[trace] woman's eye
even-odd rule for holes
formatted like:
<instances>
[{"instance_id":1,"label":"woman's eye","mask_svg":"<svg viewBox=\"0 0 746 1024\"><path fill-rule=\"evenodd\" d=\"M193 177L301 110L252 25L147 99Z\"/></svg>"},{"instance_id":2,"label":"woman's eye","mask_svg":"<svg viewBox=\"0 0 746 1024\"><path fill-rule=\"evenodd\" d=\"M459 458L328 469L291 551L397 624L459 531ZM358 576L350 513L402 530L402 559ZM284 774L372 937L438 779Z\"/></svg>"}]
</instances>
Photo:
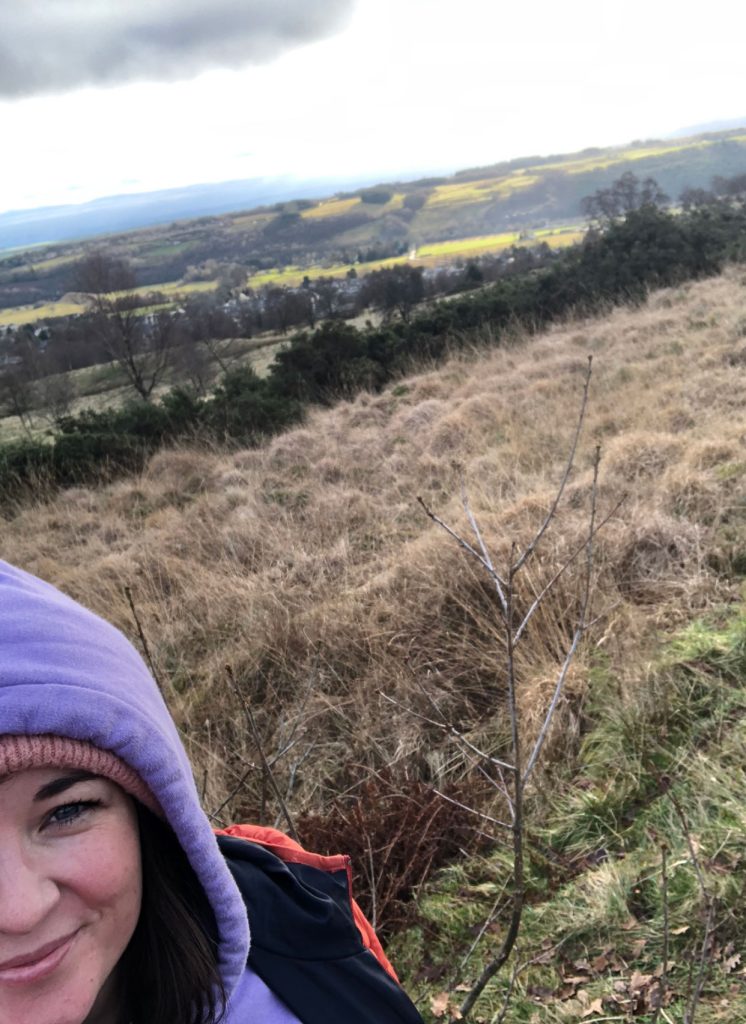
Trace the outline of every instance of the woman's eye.
<instances>
[{"instance_id":1,"label":"woman's eye","mask_svg":"<svg viewBox=\"0 0 746 1024\"><path fill-rule=\"evenodd\" d=\"M69 825L75 822L87 811L100 805L100 801L80 801L62 805L51 812L47 820L50 825Z\"/></svg>"}]
</instances>

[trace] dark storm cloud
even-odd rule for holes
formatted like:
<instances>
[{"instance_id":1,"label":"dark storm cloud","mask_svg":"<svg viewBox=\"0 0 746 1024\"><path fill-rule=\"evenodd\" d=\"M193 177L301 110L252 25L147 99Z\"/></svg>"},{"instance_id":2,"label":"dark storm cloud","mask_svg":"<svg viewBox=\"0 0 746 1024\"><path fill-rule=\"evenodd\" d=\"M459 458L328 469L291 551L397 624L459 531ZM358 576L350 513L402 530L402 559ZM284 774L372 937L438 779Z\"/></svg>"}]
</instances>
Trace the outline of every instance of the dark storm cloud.
<instances>
[{"instance_id":1,"label":"dark storm cloud","mask_svg":"<svg viewBox=\"0 0 746 1024\"><path fill-rule=\"evenodd\" d=\"M112 84L141 79L166 80L186 78L209 68L237 68L247 64L267 62L292 47L327 36L340 26L355 0L0 0L0 96L5 98L62 91L85 85Z\"/></svg>"}]
</instances>

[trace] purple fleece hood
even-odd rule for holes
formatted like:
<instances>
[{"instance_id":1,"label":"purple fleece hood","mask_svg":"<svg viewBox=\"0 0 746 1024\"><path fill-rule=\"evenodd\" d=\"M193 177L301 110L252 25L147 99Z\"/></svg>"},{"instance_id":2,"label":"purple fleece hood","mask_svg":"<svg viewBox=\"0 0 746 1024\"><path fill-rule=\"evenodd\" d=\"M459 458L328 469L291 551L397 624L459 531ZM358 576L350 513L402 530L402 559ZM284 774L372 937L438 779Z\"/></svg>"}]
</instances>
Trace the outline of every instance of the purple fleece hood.
<instances>
[{"instance_id":1,"label":"purple fleece hood","mask_svg":"<svg viewBox=\"0 0 746 1024\"><path fill-rule=\"evenodd\" d=\"M201 808L190 765L164 701L140 656L119 631L48 584L0 560L0 734L53 734L85 741L112 752L132 767L149 786L185 851L214 909L220 934L219 962L227 993L244 989L249 981L245 974L249 946L249 929L244 903L220 852L207 818Z\"/></svg>"}]
</instances>

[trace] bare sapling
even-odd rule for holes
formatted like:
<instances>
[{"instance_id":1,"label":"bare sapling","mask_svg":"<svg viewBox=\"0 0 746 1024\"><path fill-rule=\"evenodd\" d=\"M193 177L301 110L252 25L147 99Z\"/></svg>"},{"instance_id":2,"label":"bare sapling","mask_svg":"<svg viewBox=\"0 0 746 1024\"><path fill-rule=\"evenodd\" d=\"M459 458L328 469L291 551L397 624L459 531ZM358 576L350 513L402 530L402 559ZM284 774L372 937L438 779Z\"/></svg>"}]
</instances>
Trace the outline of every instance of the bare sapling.
<instances>
[{"instance_id":1,"label":"bare sapling","mask_svg":"<svg viewBox=\"0 0 746 1024\"><path fill-rule=\"evenodd\" d=\"M579 442L585 420L592 372L592 357L588 358L577 421L564 471L553 499L541 524L525 547L512 543L508 565L497 568L462 483L462 505L472 536L465 535L435 514L420 497L418 502L430 519L446 532L487 575L494 589L504 647L504 708L510 728L509 752L503 760L481 750L441 716L434 700L429 701L437 713L431 724L439 725L459 743L470 761L479 767L499 793L506 808L508 821L504 822L475 808L474 813L491 824L508 831L512 852L512 864L506 892L509 907L507 927L497 952L484 967L453 1016L457 1020L466 1020L488 983L510 960L519 937L526 896L525 863L526 830L525 799L528 784L540 759L562 699L570 667L587 632L594 623L590 616L594 571L594 541L598 531L618 511L618 504L601 522L597 522L597 505L600 446L595 447L588 521L583 540L557 569L526 610L522 612L516 584L556 519L559 506L575 465ZM552 693L536 736L529 739L521 719L520 683L516 668L516 652L526 636L527 628L551 592L570 567L579 561L582 565L577 617L557 675ZM515 983L515 975L508 989L508 1001Z\"/></svg>"},{"instance_id":2,"label":"bare sapling","mask_svg":"<svg viewBox=\"0 0 746 1024\"><path fill-rule=\"evenodd\" d=\"M238 685L231 666L226 664L226 673L229 684L236 696L244 714L249 732L255 744L262 774L262 811L260 816L263 822L268 791L272 792L282 815L287 823L287 830L290 837L297 841L298 835L294 821L287 804L286 800L273 771L273 763L277 758L271 760L267 757L251 706ZM221 811L227 801L221 805ZM246 776L241 781L242 786Z\"/></svg>"}]
</instances>

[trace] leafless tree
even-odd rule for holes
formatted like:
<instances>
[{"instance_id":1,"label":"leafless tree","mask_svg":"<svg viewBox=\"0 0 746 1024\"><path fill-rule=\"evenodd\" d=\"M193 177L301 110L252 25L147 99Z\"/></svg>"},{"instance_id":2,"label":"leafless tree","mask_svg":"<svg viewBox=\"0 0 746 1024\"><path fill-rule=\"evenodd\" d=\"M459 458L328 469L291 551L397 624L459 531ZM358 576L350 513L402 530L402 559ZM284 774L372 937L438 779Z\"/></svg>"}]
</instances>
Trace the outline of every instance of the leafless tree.
<instances>
[{"instance_id":1,"label":"leafless tree","mask_svg":"<svg viewBox=\"0 0 746 1024\"><path fill-rule=\"evenodd\" d=\"M101 250L94 250L76 266L76 282L78 289L88 295L96 317L96 327L110 356L124 371L131 386L143 400L149 401L155 388L161 383L171 366L175 335L175 324L170 314L164 311L144 317L140 298L132 292L135 284L135 275L127 261L112 256Z\"/></svg>"},{"instance_id":2,"label":"leafless tree","mask_svg":"<svg viewBox=\"0 0 746 1024\"><path fill-rule=\"evenodd\" d=\"M586 411L592 364L589 358L578 419L565 469L556 493L543 521L528 544L520 550L513 544L508 564L503 568L496 567L464 488L462 495L464 511L472 536L471 540L446 523L429 508L422 499L418 499L425 513L454 540L471 559L475 560L490 580L496 596L497 613L501 619L505 653L504 672L505 709L510 726L510 750L504 761L478 748L440 714L438 706L431 700L435 718L427 720L444 729L462 745L470 758L481 764L485 777L491 778L507 810L508 821L501 821L474 809L474 813L509 834L512 847L512 872L508 889L510 912L506 930L497 953L487 964L461 1003L459 1021L467 1018L487 984L510 960L519 936L525 901L525 796L528 784L540 758L563 694L570 666L592 622L590 615L594 562L594 540L598 531L618 509L618 504L599 524L597 514L597 491L600 448L595 451L587 530L584 539L558 568L527 609L522 609L518 595L517 582L555 520L560 502L573 469ZM556 678L554 688L538 732L528 743L521 719L519 695L520 682L516 672L516 651L525 638L527 629L548 595L571 566L583 559L577 619Z\"/></svg>"},{"instance_id":3,"label":"leafless tree","mask_svg":"<svg viewBox=\"0 0 746 1024\"><path fill-rule=\"evenodd\" d=\"M69 414L73 401L76 396L76 388L68 373L44 375L37 383L37 390L39 402L39 407L47 421L54 426L63 417Z\"/></svg>"},{"instance_id":4,"label":"leafless tree","mask_svg":"<svg viewBox=\"0 0 746 1024\"><path fill-rule=\"evenodd\" d=\"M21 366L16 365L5 368L0 374L0 400L5 407L6 414L17 417L24 432L30 438L32 433L31 411L33 407L33 391L32 382Z\"/></svg>"}]
</instances>

